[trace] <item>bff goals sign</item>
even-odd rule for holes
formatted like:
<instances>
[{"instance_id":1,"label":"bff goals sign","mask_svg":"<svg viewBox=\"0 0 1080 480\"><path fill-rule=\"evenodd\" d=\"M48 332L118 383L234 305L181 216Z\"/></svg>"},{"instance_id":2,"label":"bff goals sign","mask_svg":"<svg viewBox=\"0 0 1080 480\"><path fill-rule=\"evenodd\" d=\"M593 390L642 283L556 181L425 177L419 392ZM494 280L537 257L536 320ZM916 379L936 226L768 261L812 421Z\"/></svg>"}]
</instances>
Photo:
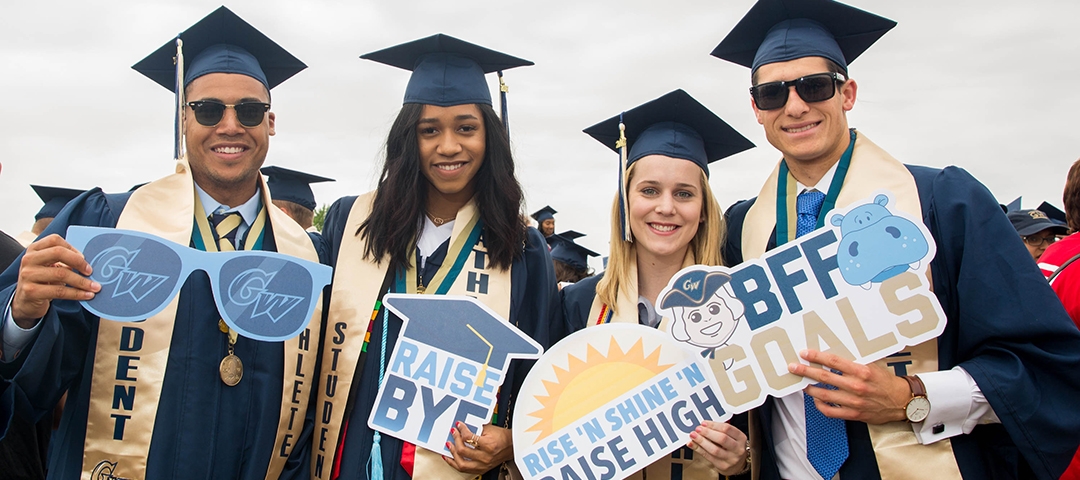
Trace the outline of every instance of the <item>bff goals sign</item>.
<instances>
[{"instance_id":1,"label":"bff goals sign","mask_svg":"<svg viewBox=\"0 0 1080 480\"><path fill-rule=\"evenodd\" d=\"M693 427L703 419L721 421L762 404L768 395L780 397L797 392L814 382L788 372L787 364L802 361L797 354L802 349L819 350L865 364L939 336L947 319L929 284L929 265L936 252L934 240L919 219L888 208L893 202L890 192L880 192L873 197L827 214L825 227L772 250L760 258L731 268L694 265L677 273L656 301L667 327L664 333L639 326L602 325L573 335L551 348L536 364L522 388L513 417L516 462L527 479L595 478L622 479L686 444ZM671 345L679 346L694 362L670 352Z\"/></svg>"}]
</instances>

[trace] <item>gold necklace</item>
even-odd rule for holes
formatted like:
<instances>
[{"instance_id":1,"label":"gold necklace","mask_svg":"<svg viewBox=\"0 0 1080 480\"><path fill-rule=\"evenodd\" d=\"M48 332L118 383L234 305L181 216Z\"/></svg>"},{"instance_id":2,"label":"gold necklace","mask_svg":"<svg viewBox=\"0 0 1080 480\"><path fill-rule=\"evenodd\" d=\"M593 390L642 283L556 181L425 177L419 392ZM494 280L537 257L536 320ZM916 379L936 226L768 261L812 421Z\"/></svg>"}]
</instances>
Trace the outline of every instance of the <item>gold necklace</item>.
<instances>
[{"instance_id":1,"label":"gold necklace","mask_svg":"<svg viewBox=\"0 0 1080 480\"><path fill-rule=\"evenodd\" d=\"M443 218L435 216L430 213L426 213L429 219L438 227L443 225L448 222L455 220L456 214L453 217Z\"/></svg>"}]
</instances>

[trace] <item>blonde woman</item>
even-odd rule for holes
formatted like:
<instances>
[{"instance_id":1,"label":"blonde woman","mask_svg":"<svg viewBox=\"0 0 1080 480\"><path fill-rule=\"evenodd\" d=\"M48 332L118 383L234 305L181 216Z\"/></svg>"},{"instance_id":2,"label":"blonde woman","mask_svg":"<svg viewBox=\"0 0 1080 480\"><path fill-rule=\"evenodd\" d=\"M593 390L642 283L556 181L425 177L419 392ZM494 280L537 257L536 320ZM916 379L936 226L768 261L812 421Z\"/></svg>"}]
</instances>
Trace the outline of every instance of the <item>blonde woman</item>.
<instances>
[{"instance_id":1,"label":"blonde woman","mask_svg":"<svg viewBox=\"0 0 1080 480\"><path fill-rule=\"evenodd\" d=\"M655 304L659 294L678 270L693 264L722 265L721 249L724 233L722 213L708 183L708 163L754 147L751 143L683 90L677 90L587 129L586 133L614 150L620 138L620 122L624 125L627 152L620 193L613 203L611 249L608 267L603 274L585 279L563 289L564 315L571 331L612 322L636 323L665 328L670 320L659 317ZM716 479L718 474L729 475L743 473L749 469L747 436L736 427L706 420L691 436L690 453L684 449L645 468L636 478L656 478Z\"/></svg>"}]
</instances>

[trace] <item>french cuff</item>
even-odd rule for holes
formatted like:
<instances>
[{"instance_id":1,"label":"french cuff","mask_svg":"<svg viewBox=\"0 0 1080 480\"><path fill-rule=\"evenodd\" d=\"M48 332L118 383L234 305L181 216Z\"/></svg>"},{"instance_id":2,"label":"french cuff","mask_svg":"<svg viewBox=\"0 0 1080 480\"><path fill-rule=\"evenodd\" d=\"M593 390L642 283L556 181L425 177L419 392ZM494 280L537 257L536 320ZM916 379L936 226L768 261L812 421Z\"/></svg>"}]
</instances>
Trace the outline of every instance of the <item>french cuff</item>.
<instances>
[{"instance_id":1,"label":"french cuff","mask_svg":"<svg viewBox=\"0 0 1080 480\"><path fill-rule=\"evenodd\" d=\"M0 328L0 356L0 362L8 363L15 359L22 350L33 340L34 336L41 327L43 322L39 320L35 325L29 329L24 329L16 324L11 313L11 305L9 301L4 310L4 317L3 324Z\"/></svg>"},{"instance_id":2,"label":"french cuff","mask_svg":"<svg viewBox=\"0 0 1080 480\"><path fill-rule=\"evenodd\" d=\"M931 407L928 417L923 422L911 424L917 441L925 445L958 435L970 433L975 426L981 423L1000 423L974 380L965 370L958 366L948 371L940 371L917 374L923 381Z\"/></svg>"}]
</instances>

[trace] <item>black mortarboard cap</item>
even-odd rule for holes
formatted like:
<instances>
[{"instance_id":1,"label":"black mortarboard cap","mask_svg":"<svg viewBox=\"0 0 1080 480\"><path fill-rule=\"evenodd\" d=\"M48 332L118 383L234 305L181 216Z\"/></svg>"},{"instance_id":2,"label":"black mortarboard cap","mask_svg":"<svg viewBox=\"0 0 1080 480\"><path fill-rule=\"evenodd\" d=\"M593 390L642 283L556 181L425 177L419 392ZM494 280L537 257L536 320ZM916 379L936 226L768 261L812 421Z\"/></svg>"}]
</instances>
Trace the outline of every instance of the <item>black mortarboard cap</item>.
<instances>
[{"instance_id":1,"label":"black mortarboard cap","mask_svg":"<svg viewBox=\"0 0 1080 480\"><path fill-rule=\"evenodd\" d=\"M443 107L466 104L492 104L489 88L484 75L516 67L533 65L533 62L508 55L443 34L437 34L428 37L365 54L359 57L408 70L413 72L405 92L404 103L429 104Z\"/></svg>"},{"instance_id":2,"label":"black mortarboard cap","mask_svg":"<svg viewBox=\"0 0 1080 480\"><path fill-rule=\"evenodd\" d=\"M243 20L227 8L222 6L177 36L183 41L184 69L183 85L200 76L211 73L236 73L254 77L270 90L307 66L254 27ZM133 66L133 68L171 91L176 91L176 36L157 50Z\"/></svg>"},{"instance_id":3,"label":"black mortarboard cap","mask_svg":"<svg viewBox=\"0 0 1080 480\"><path fill-rule=\"evenodd\" d=\"M1037 210L1044 212L1051 220L1062 225L1067 225L1067 220L1066 213L1048 202L1044 201L1037 208Z\"/></svg>"},{"instance_id":4,"label":"black mortarboard cap","mask_svg":"<svg viewBox=\"0 0 1080 480\"><path fill-rule=\"evenodd\" d=\"M54 218L63 208L71 200L85 192L85 190L81 190L57 187L35 185L31 185L32 188L39 197L44 203L44 205L35 216L35 221L44 218Z\"/></svg>"},{"instance_id":5,"label":"black mortarboard cap","mask_svg":"<svg viewBox=\"0 0 1080 480\"><path fill-rule=\"evenodd\" d=\"M848 65L882 36L895 26L896 22L842 3L829 0L759 0L711 53L712 55L755 70L762 65L814 56L830 59L846 70Z\"/></svg>"},{"instance_id":6,"label":"black mortarboard cap","mask_svg":"<svg viewBox=\"0 0 1080 480\"><path fill-rule=\"evenodd\" d=\"M546 206L531 214L531 217L535 219L536 221L541 223L545 220L555 218L552 216L558 212L550 206Z\"/></svg>"},{"instance_id":7,"label":"black mortarboard cap","mask_svg":"<svg viewBox=\"0 0 1080 480\"><path fill-rule=\"evenodd\" d=\"M313 212L317 206L313 192L310 186L311 183L330 182L336 181L333 179L319 176L275 166L262 167L260 172L268 177L267 183L272 200L282 200L296 203Z\"/></svg>"},{"instance_id":8,"label":"black mortarboard cap","mask_svg":"<svg viewBox=\"0 0 1080 480\"><path fill-rule=\"evenodd\" d=\"M490 367L505 373L511 358L537 358L543 350L540 345L471 297L447 295L423 295L387 294L382 302L403 320L402 336L463 357L483 365L481 372L477 377L483 377L485 368Z\"/></svg>"},{"instance_id":9,"label":"black mortarboard cap","mask_svg":"<svg viewBox=\"0 0 1080 480\"><path fill-rule=\"evenodd\" d=\"M752 143L719 117L684 91L679 89L587 128L583 131L612 150L618 151L617 143L620 137L620 116L624 126L629 149L627 166L642 157L655 154L692 161L708 174L708 163L730 156L754 147Z\"/></svg>"},{"instance_id":10,"label":"black mortarboard cap","mask_svg":"<svg viewBox=\"0 0 1080 480\"><path fill-rule=\"evenodd\" d=\"M588 261L587 257L591 257L599 256L599 253L595 252L576 243L572 240L564 237L552 244L549 236L549 242L552 246L550 253L553 259L560 261L569 265L578 270L588 270ZM558 235L552 235L553 238Z\"/></svg>"},{"instance_id":11,"label":"black mortarboard cap","mask_svg":"<svg viewBox=\"0 0 1080 480\"><path fill-rule=\"evenodd\" d=\"M581 237L585 236L585 234L572 230L568 230L563 232L546 237L545 240L551 248L557 243L566 240L573 241Z\"/></svg>"}]
</instances>

